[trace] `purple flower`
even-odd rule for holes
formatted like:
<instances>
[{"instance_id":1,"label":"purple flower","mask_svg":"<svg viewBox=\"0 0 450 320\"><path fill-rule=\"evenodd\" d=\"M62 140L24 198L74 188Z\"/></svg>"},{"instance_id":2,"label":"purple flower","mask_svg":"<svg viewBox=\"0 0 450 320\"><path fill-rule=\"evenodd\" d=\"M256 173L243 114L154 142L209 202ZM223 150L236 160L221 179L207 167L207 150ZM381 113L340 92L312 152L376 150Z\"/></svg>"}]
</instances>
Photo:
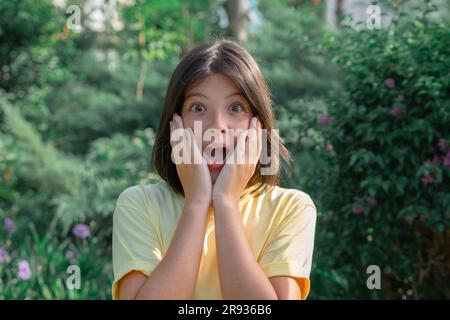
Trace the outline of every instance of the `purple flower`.
<instances>
[{"instance_id":1,"label":"purple flower","mask_svg":"<svg viewBox=\"0 0 450 320\"><path fill-rule=\"evenodd\" d=\"M391 78L387 78L389 79L385 79L384 84L389 88L394 88L395 86L395 80Z\"/></svg>"},{"instance_id":2,"label":"purple flower","mask_svg":"<svg viewBox=\"0 0 450 320\"><path fill-rule=\"evenodd\" d=\"M333 150L333 145L329 143L327 144L325 149L327 153L331 153Z\"/></svg>"},{"instance_id":3,"label":"purple flower","mask_svg":"<svg viewBox=\"0 0 450 320\"><path fill-rule=\"evenodd\" d=\"M72 250L67 250L66 253L66 258L70 260L71 259L74 257L74 254Z\"/></svg>"},{"instance_id":4,"label":"purple flower","mask_svg":"<svg viewBox=\"0 0 450 320\"><path fill-rule=\"evenodd\" d=\"M85 224L77 224L73 227L72 231L75 236L82 239L86 239L90 234L89 226Z\"/></svg>"},{"instance_id":5,"label":"purple flower","mask_svg":"<svg viewBox=\"0 0 450 320\"><path fill-rule=\"evenodd\" d=\"M400 116L403 112L403 108L402 107L397 105L398 106L395 106L390 109L389 110L389 114L395 117L396 117Z\"/></svg>"},{"instance_id":6,"label":"purple flower","mask_svg":"<svg viewBox=\"0 0 450 320\"><path fill-rule=\"evenodd\" d=\"M438 144L437 144L440 150L445 152L446 148L446 140L442 138L440 139L439 140Z\"/></svg>"},{"instance_id":7,"label":"purple flower","mask_svg":"<svg viewBox=\"0 0 450 320\"><path fill-rule=\"evenodd\" d=\"M377 204L377 202L375 198L373 197L368 197L367 199L367 203L371 204L369 205L373 205Z\"/></svg>"},{"instance_id":8,"label":"purple flower","mask_svg":"<svg viewBox=\"0 0 450 320\"><path fill-rule=\"evenodd\" d=\"M10 218L5 218L4 221L4 227L6 231L10 232L14 232L16 229L16 227L14 221Z\"/></svg>"},{"instance_id":9,"label":"purple flower","mask_svg":"<svg viewBox=\"0 0 450 320\"><path fill-rule=\"evenodd\" d=\"M426 160L425 159L424 164L433 165L440 165L441 163L441 159L440 157L435 155L431 160L429 159Z\"/></svg>"},{"instance_id":10,"label":"purple flower","mask_svg":"<svg viewBox=\"0 0 450 320\"><path fill-rule=\"evenodd\" d=\"M422 181L424 185L426 185L430 184L435 183L435 182L434 178L430 175L425 175L427 176L422 177L421 181Z\"/></svg>"},{"instance_id":11,"label":"purple flower","mask_svg":"<svg viewBox=\"0 0 450 320\"><path fill-rule=\"evenodd\" d=\"M364 211L364 207L362 205L358 205L352 209L352 212L359 215L360 213L361 215Z\"/></svg>"},{"instance_id":12,"label":"purple flower","mask_svg":"<svg viewBox=\"0 0 450 320\"><path fill-rule=\"evenodd\" d=\"M23 280L27 280L31 278L32 273L28 262L25 260L23 260L19 262L18 273L19 277Z\"/></svg>"},{"instance_id":13,"label":"purple flower","mask_svg":"<svg viewBox=\"0 0 450 320\"><path fill-rule=\"evenodd\" d=\"M450 168L450 150L449 150L446 155L442 157L442 164L447 167Z\"/></svg>"},{"instance_id":14,"label":"purple flower","mask_svg":"<svg viewBox=\"0 0 450 320\"><path fill-rule=\"evenodd\" d=\"M5 250L6 249L0 248L0 263L2 263L6 261L8 257L9 256L7 251Z\"/></svg>"},{"instance_id":15,"label":"purple flower","mask_svg":"<svg viewBox=\"0 0 450 320\"><path fill-rule=\"evenodd\" d=\"M322 115L318 117L317 122L319 125L328 126L330 123L331 119L328 113L329 112L327 112Z\"/></svg>"}]
</instances>

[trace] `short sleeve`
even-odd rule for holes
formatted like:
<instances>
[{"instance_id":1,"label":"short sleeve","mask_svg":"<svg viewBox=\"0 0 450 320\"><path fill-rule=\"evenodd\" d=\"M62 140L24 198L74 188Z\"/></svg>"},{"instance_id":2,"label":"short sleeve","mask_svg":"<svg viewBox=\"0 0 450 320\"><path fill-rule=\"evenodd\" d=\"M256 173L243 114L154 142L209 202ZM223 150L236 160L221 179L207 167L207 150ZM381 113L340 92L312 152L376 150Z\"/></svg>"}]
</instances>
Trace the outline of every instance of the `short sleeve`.
<instances>
[{"instance_id":1,"label":"short sleeve","mask_svg":"<svg viewBox=\"0 0 450 320\"><path fill-rule=\"evenodd\" d=\"M300 287L302 299L306 299L310 290L310 282L309 278L311 269L314 243L316 219L317 214L316 209L312 201L301 204L301 201L295 201L295 204L289 208L287 213L279 223L270 239L268 244L261 257L259 263L262 269L268 277L277 276L289 276L295 278Z\"/></svg>"},{"instance_id":2,"label":"short sleeve","mask_svg":"<svg viewBox=\"0 0 450 320\"><path fill-rule=\"evenodd\" d=\"M143 191L136 187L131 187L124 191L119 197L117 201L113 217L112 251L113 261L114 280L112 286L112 299L118 299L119 295L118 284L119 280L128 273L133 270L139 271L149 276L161 259L161 247L158 238L158 233L151 220L152 212L152 208L149 203L145 203Z\"/></svg>"}]
</instances>

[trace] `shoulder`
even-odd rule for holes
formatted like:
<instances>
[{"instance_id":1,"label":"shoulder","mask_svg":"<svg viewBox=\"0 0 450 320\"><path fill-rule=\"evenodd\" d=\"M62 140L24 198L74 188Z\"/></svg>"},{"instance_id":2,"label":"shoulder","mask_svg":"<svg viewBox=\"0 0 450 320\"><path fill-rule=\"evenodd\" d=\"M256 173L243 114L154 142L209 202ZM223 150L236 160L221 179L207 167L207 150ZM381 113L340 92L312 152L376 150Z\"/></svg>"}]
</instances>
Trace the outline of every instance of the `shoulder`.
<instances>
[{"instance_id":1,"label":"shoulder","mask_svg":"<svg viewBox=\"0 0 450 320\"><path fill-rule=\"evenodd\" d=\"M149 184L140 184L128 187L120 193L117 199L117 205L138 205L142 203L146 198L153 198L157 200L162 197L166 197L165 198L174 196L174 192L170 188L167 182L161 180L155 183Z\"/></svg>"},{"instance_id":2,"label":"shoulder","mask_svg":"<svg viewBox=\"0 0 450 320\"><path fill-rule=\"evenodd\" d=\"M161 226L162 219L168 219L172 214L171 210L174 211L175 203L180 201L178 197L175 193L165 181L159 181L152 184L142 184L131 186L122 191L118 197L113 215L113 225L115 229L128 228L131 224L135 230L145 225Z\"/></svg>"},{"instance_id":3,"label":"shoulder","mask_svg":"<svg viewBox=\"0 0 450 320\"><path fill-rule=\"evenodd\" d=\"M301 190L290 188L285 188L278 186L276 186L263 193L263 201L269 207L274 219L280 223L292 221L306 221L315 222L317 218L317 210L314 202L309 194Z\"/></svg>"},{"instance_id":4,"label":"shoulder","mask_svg":"<svg viewBox=\"0 0 450 320\"><path fill-rule=\"evenodd\" d=\"M118 197L116 205L118 207L123 206L128 207L132 207L138 209L148 209L148 207L154 207L166 202L178 196L174 192L170 187L165 181L159 181L152 184L143 185L143 184L131 186L122 191Z\"/></svg>"},{"instance_id":5,"label":"shoulder","mask_svg":"<svg viewBox=\"0 0 450 320\"><path fill-rule=\"evenodd\" d=\"M284 206L300 208L301 207L309 206L316 209L315 204L309 194L301 190L291 188L287 188L276 186L269 190L267 195L276 202L280 205L284 205Z\"/></svg>"}]
</instances>

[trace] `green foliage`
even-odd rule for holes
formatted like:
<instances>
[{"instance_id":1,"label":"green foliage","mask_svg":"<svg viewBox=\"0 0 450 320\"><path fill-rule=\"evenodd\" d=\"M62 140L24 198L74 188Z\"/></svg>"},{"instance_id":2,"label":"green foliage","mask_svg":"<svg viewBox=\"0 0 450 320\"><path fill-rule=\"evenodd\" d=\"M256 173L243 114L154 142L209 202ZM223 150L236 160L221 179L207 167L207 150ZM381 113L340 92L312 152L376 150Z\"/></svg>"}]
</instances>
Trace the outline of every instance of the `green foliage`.
<instances>
[{"instance_id":1,"label":"green foliage","mask_svg":"<svg viewBox=\"0 0 450 320\"><path fill-rule=\"evenodd\" d=\"M109 229L111 225L111 216L114 209L117 196L128 186L140 183L149 183L159 178L151 172L150 159L154 141L154 134L152 129L138 130L131 138L121 134L117 134L109 138L98 139L93 145L85 160L85 166L91 169L92 173L86 181L82 190L76 195L61 194L54 200L57 206L56 213L61 219L66 228L75 222L97 217L105 219Z\"/></svg>"},{"instance_id":2,"label":"green foliage","mask_svg":"<svg viewBox=\"0 0 450 320\"><path fill-rule=\"evenodd\" d=\"M81 164L75 159L67 156L63 156L49 144L44 143L37 132L23 119L19 112L10 105L5 99L0 99L0 105L3 110L5 118L5 128L19 138L23 148L31 152L16 160L17 169L21 171L19 175L26 176L30 182L35 181L35 186L39 185L42 189L50 194L62 192L73 195L80 191L81 183L83 172Z\"/></svg>"},{"instance_id":3,"label":"green foliage","mask_svg":"<svg viewBox=\"0 0 450 320\"><path fill-rule=\"evenodd\" d=\"M300 97L319 97L335 83L333 76L333 70L321 55L315 55L320 38L326 28L321 17L322 7L311 7L307 5L295 8L279 2L262 0L260 4L261 12L266 20L261 27L260 33L254 36L254 42L248 44L249 49L256 58L269 82L276 104L284 105ZM324 71L329 72L325 77Z\"/></svg>"},{"instance_id":4,"label":"green foliage","mask_svg":"<svg viewBox=\"0 0 450 320\"><path fill-rule=\"evenodd\" d=\"M114 132L119 132L131 134L134 130L150 127L156 127L159 122L160 107L163 103L165 88L168 82L169 70L172 65L171 61L163 63L159 61L150 64L151 69L146 73L145 88L146 88L142 101L137 101L134 93L136 80L139 76L139 67L133 62L127 62L122 59L118 58L114 66L108 67L108 61L100 59L91 51L78 56L71 67L74 76L63 84L52 96L47 96L49 112L49 128L53 129L52 138L57 146L63 150L76 153L86 153L91 142L98 138L111 136Z\"/></svg>"},{"instance_id":5,"label":"green foliage","mask_svg":"<svg viewBox=\"0 0 450 320\"><path fill-rule=\"evenodd\" d=\"M5 248L9 254L6 261L0 264L0 299L110 299L110 289L103 284L112 283L112 269L110 264L103 265L97 262L99 258L105 261L112 259L110 252L104 252L95 239L91 241L81 240L62 239L58 234L61 230L52 226L42 233L37 230L32 222L27 227L25 238L20 240L7 240ZM80 289L69 289L66 283L72 273L67 271L70 264L76 264L80 269L81 278ZM31 271L30 279L24 280L17 276L19 261L28 261ZM2 229L0 233L2 239L8 237ZM73 259L67 256L68 251L73 252ZM95 233L98 228L93 227L90 231Z\"/></svg>"},{"instance_id":6,"label":"green foliage","mask_svg":"<svg viewBox=\"0 0 450 320\"><path fill-rule=\"evenodd\" d=\"M104 38L89 30L79 34L71 32L62 34L65 14L48 2L38 4L23 2L24 6L0 1L0 31L5 30L12 14L28 20L36 32L25 32L26 23L8 29L8 34L0 33L2 38L1 79L0 103L0 222L7 218L15 222L15 232L0 231L0 247L9 252L8 262L0 262L0 298L109 299L112 276L111 241L112 215L117 197L128 186L140 183L149 183L159 178L152 173L150 160L154 139L154 128L159 124L159 115L168 79L177 59L173 52L148 62L144 84L146 89L141 101L136 100L135 85L142 71L138 60L129 54L130 48L124 50L110 38ZM65 286L67 259L63 256L69 247L74 253L82 274L82 291L68 291ZM91 236L82 242L69 232L75 223L84 223L90 226ZM17 274L19 260L27 260L34 274L30 280L21 280ZM30 222L35 232L30 236ZM106 49L98 50L100 42Z\"/></svg>"},{"instance_id":7,"label":"green foliage","mask_svg":"<svg viewBox=\"0 0 450 320\"><path fill-rule=\"evenodd\" d=\"M129 47L136 49L127 54L138 56L150 61L156 58L163 59L174 52L178 53L201 42L216 34L220 34L220 29L218 25L219 18L217 8L222 1L218 0L188 2L179 0L169 0L167 1L137 1L135 5L124 5L121 11L121 15L127 23L124 31L129 37Z\"/></svg>"},{"instance_id":8,"label":"green foliage","mask_svg":"<svg viewBox=\"0 0 450 320\"><path fill-rule=\"evenodd\" d=\"M259 64L268 82L272 95L273 104L277 119L277 126L283 139L292 155L294 163L293 170L284 177L283 185L294 188L299 188L314 195L314 200L319 206L322 197L326 197L321 186L326 183L326 177L333 177L333 170L318 155L327 156L323 134L316 124L317 117L326 112L327 106L323 99L327 91L339 86L336 69L321 52L322 40L326 27L323 19L324 5L315 7L305 4L297 6L291 6L289 1L264 1L259 2L259 8L265 19L262 24L258 33L253 36L254 40L247 45ZM317 179L320 175L324 180Z\"/></svg>"},{"instance_id":9,"label":"green foliage","mask_svg":"<svg viewBox=\"0 0 450 320\"><path fill-rule=\"evenodd\" d=\"M311 298L448 298L449 232L449 164L449 52L448 21L433 12L435 6L426 1L383 1L391 10L400 10L389 29L356 31L347 27L329 31L324 20L324 6L311 6L309 2L260 0L257 4L263 19L245 45L255 57L270 85L280 132L293 156L294 170L283 180L283 186L297 188L310 194L318 208L315 254L313 266ZM124 24L123 30L115 32L108 23L105 31L84 30L80 33L64 30L65 11L48 1L0 1L0 182L0 224L9 218L14 224L14 231L0 226L0 247L8 252L6 260L0 263L0 299L109 299L112 279L111 250L112 215L117 197L128 186L157 181L150 159L168 80L180 56L195 45L227 33L219 23L222 0L182 1L136 1L136 5L120 4L118 13ZM369 291L366 286L366 267L373 263L382 267L382 291ZM81 290L68 290L65 282L69 275L66 270L71 263L81 268ZM18 263L27 260L33 275L28 281L18 276ZM85 224L91 234L83 241L73 233L74 224ZM421 10L411 13L411 6L421 4ZM73 258L66 256L68 250L73 251Z\"/></svg>"},{"instance_id":10,"label":"green foliage","mask_svg":"<svg viewBox=\"0 0 450 320\"><path fill-rule=\"evenodd\" d=\"M449 146L450 136L449 73L450 68L449 51L448 21L431 21L425 15L397 20L388 30L363 30L358 32L350 28L329 36L328 53L342 69L344 90L331 93L328 100L328 109L332 124L322 129L326 139L333 147L335 155L326 159L337 171L336 177L323 186L328 193L322 204L331 211L318 223L318 266L327 273L316 273L314 278L324 290L317 293L318 297L332 296L350 298L448 298L449 254L445 248L449 241L450 185ZM377 264L382 270L382 291L370 292L366 286L366 267Z\"/></svg>"},{"instance_id":11,"label":"green foliage","mask_svg":"<svg viewBox=\"0 0 450 320\"><path fill-rule=\"evenodd\" d=\"M0 1L0 71L2 75L0 78L0 87L6 89L13 91L19 91L33 84L41 81L40 71L45 65L44 61L48 60L50 51L45 49L44 46L52 45L55 39L54 36L58 31L59 26L63 25L63 15L58 15L56 9L50 0L45 0L37 2L32 0L24 0L22 1ZM49 16L55 17L52 19L48 19Z\"/></svg>"}]
</instances>

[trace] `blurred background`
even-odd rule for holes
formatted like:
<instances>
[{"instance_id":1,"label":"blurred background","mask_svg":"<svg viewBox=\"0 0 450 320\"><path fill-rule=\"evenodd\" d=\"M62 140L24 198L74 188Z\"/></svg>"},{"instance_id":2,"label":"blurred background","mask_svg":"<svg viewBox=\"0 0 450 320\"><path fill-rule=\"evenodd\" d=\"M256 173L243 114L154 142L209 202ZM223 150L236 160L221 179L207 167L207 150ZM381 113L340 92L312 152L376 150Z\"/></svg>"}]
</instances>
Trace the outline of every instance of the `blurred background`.
<instances>
[{"instance_id":1,"label":"blurred background","mask_svg":"<svg viewBox=\"0 0 450 320\"><path fill-rule=\"evenodd\" d=\"M449 72L450 68L449 1L255 0L160 0L12 1L0 0L0 299L110 299L113 275L111 249L112 216L118 194L130 185L158 181L150 157L168 80L181 56L196 45L220 37L233 37L254 55L269 83L280 132L293 156L295 170L285 175L282 186L297 188L309 194L317 205L318 213L310 299L450 299L450 137ZM73 264L79 266L81 273L80 289L69 290L67 267ZM368 267L375 265L380 269L380 289L368 289Z\"/></svg>"}]
</instances>

